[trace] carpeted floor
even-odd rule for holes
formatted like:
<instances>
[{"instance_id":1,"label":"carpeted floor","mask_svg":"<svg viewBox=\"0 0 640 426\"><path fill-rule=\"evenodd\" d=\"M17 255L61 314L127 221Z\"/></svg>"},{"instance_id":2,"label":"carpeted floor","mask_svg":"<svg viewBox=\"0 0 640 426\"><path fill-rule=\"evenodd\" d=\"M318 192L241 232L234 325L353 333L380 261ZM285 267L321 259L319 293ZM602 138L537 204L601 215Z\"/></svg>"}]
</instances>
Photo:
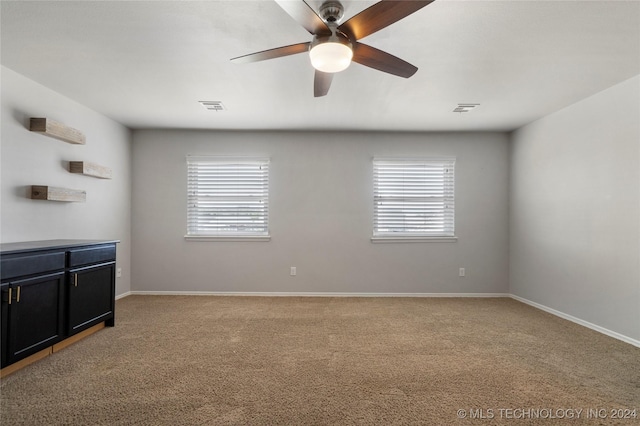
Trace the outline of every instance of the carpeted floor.
<instances>
[{"instance_id":1,"label":"carpeted floor","mask_svg":"<svg viewBox=\"0 0 640 426\"><path fill-rule=\"evenodd\" d=\"M466 424L640 424L640 349L509 299L425 298L344 298L149 296L130 296L117 302L116 327L103 330L43 360L1 380L2 425L243 425ZM637 419L611 419L616 414L632 416L635 408Z\"/></svg>"}]
</instances>

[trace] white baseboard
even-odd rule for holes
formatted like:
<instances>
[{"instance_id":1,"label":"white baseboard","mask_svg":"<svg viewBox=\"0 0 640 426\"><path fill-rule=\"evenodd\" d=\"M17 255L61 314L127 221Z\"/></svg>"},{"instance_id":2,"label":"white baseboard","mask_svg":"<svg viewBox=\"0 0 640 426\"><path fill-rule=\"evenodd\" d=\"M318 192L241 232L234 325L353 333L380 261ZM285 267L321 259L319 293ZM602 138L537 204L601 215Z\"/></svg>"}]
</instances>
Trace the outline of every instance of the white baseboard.
<instances>
[{"instance_id":1,"label":"white baseboard","mask_svg":"<svg viewBox=\"0 0 640 426\"><path fill-rule=\"evenodd\" d=\"M640 348L640 341L594 324L573 316L564 313L524 298L511 294L510 297L516 300L554 315L596 331L624 342Z\"/></svg>"},{"instance_id":2,"label":"white baseboard","mask_svg":"<svg viewBox=\"0 0 640 426\"><path fill-rule=\"evenodd\" d=\"M424 297L461 297L484 298L494 298L509 297L509 293L357 293L335 292L238 292L204 291L192 291L188 292L182 291L131 291L130 295L157 295L180 296L188 295L191 296L253 296L276 297L411 297L415 298Z\"/></svg>"},{"instance_id":3,"label":"white baseboard","mask_svg":"<svg viewBox=\"0 0 640 426\"><path fill-rule=\"evenodd\" d=\"M130 291L129 291L116 296L115 299L116 300L118 300L128 296L132 294L134 294Z\"/></svg>"}]
</instances>

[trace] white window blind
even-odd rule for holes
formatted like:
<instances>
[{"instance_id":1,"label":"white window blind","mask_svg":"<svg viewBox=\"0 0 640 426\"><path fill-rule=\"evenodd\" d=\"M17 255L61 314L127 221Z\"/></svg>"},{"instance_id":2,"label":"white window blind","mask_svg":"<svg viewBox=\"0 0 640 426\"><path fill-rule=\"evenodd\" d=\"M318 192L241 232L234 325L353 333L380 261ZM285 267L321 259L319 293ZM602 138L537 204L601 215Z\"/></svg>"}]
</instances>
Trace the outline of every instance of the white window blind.
<instances>
[{"instance_id":1,"label":"white window blind","mask_svg":"<svg viewBox=\"0 0 640 426\"><path fill-rule=\"evenodd\" d=\"M188 182L187 236L268 236L269 159L241 158L201 157L191 156L187 158Z\"/></svg>"},{"instance_id":2,"label":"white window blind","mask_svg":"<svg viewBox=\"0 0 640 426\"><path fill-rule=\"evenodd\" d=\"M455 158L444 159L373 159L374 196L374 237L454 237L454 174Z\"/></svg>"}]
</instances>

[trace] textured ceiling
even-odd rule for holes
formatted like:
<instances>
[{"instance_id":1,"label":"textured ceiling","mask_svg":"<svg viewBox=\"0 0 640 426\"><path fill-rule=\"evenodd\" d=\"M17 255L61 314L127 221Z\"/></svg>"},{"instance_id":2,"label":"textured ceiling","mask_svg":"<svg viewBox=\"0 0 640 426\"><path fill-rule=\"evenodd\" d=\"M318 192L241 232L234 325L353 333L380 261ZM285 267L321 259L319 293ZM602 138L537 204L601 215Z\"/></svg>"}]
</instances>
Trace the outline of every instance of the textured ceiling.
<instances>
[{"instance_id":1,"label":"textured ceiling","mask_svg":"<svg viewBox=\"0 0 640 426\"><path fill-rule=\"evenodd\" d=\"M405 19L362 40L418 66L418 72L407 80L355 64L335 76L328 96L313 98L313 71L306 53L257 63L233 64L228 59L257 51L311 40L310 34L273 1L1 1L1 64L132 128L271 129L332 129L409 131L472 130L512 130L640 73L640 1L437 1ZM376 1L345 1L345 20ZM204 100L222 101L228 110L221 112L206 111L198 102ZM452 113L458 103L480 103L476 110L467 114ZM317 10L321 1L307 2Z\"/></svg>"}]
</instances>

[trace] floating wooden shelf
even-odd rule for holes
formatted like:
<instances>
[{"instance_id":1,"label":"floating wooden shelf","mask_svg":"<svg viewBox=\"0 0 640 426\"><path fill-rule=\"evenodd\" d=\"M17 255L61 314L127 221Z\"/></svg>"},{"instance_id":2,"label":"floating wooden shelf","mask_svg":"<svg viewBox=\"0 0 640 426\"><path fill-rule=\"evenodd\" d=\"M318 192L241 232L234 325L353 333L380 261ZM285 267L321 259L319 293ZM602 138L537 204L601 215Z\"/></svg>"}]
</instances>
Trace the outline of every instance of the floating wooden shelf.
<instances>
[{"instance_id":1,"label":"floating wooden shelf","mask_svg":"<svg viewBox=\"0 0 640 426\"><path fill-rule=\"evenodd\" d=\"M31 188L31 199L71 202L86 202L86 191L47 186L39 186L33 185Z\"/></svg>"},{"instance_id":2,"label":"floating wooden shelf","mask_svg":"<svg viewBox=\"0 0 640 426\"><path fill-rule=\"evenodd\" d=\"M85 144L86 140L85 136L81 131L67 126L63 124L47 118L30 118L30 131L41 133L44 135L73 144Z\"/></svg>"},{"instance_id":3,"label":"floating wooden shelf","mask_svg":"<svg viewBox=\"0 0 640 426\"><path fill-rule=\"evenodd\" d=\"M104 179L112 179L112 172L110 168L93 163L84 161L69 161L69 172L76 173L99 178Z\"/></svg>"}]
</instances>

